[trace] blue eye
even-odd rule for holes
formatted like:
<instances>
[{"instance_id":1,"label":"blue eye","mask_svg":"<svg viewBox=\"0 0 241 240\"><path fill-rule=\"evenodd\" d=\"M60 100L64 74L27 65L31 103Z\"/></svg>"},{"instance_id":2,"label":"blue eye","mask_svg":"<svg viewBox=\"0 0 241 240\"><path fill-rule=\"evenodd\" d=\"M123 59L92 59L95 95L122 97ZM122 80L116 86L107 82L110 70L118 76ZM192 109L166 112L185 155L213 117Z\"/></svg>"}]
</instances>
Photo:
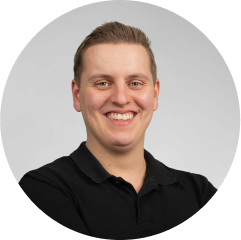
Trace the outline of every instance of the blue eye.
<instances>
[{"instance_id":1,"label":"blue eye","mask_svg":"<svg viewBox=\"0 0 241 240\"><path fill-rule=\"evenodd\" d=\"M133 86L138 86L141 84L138 82L134 82L130 84L136 83L140 84L139 85L135 85Z\"/></svg>"},{"instance_id":2,"label":"blue eye","mask_svg":"<svg viewBox=\"0 0 241 240\"><path fill-rule=\"evenodd\" d=\"M97 84L101 86L106 86L107 84L107 82L101 82Z\"/></svg>"}]
</instances>

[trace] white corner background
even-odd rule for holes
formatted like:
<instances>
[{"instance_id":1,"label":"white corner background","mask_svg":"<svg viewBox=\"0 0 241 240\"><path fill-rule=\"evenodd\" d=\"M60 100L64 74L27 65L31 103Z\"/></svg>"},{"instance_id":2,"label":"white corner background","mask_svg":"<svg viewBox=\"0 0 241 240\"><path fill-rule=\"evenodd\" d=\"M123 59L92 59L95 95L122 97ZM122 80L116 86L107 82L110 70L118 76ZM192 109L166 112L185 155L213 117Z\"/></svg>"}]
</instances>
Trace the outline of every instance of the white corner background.
<instances>
[{"instance_id":1,"label":"white corner background","mask_svg":"<svg viewBox=\"0 0 241 240\"><path fill-rule=\"evenodd\" d=\"M116 20L129 25L139 26L151 39L157 65L157 74L160 81L159 105L146 132L144 147L158 159L169 167L203 175L218 189L229 171L237 147L239 131L239 110L237 92L230 72L220 54L207 37L188 21L172 12L160 7L147 3L124 1L110 1L92 4L77 8L62 15L48 24L34 36L20 54L13 67L7 81L4 91L1 108L1 131L3 144L8 163L18 182L26 172L40 167L62 156L69 155L82 141L86 140L86 131L82 115L77 113L72 106L70 86L73 75L73 55L81 41L91 30L101 23Z\"/></svg>"}]
</instances>

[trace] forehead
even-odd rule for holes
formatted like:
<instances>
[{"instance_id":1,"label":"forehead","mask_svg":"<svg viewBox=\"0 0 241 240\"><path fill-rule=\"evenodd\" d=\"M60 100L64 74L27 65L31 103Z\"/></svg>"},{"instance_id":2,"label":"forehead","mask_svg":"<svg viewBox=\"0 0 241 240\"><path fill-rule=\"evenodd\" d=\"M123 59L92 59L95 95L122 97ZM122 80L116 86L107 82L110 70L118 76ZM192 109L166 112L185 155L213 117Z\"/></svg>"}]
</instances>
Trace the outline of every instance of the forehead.
<instances>
[{"instance_id":1,"label":"forehead","mask_svg":"<svg viewBox=\"0 0 241 240\"><path fill-rule=\"evenodd\" d=\"M118 44L113 44L109 43L107 44L99 44L89 47L84 54L83 58L84 62L84 66L83 73L93 72L104 72L107 74L118 74L120 73L125 74L130 74L134 71L142 72L144 74L151 74L150 69L150 62L149 57L146 50L142 45L138 44L128 44L124 43Z\"/></svg>"}]
</instances>

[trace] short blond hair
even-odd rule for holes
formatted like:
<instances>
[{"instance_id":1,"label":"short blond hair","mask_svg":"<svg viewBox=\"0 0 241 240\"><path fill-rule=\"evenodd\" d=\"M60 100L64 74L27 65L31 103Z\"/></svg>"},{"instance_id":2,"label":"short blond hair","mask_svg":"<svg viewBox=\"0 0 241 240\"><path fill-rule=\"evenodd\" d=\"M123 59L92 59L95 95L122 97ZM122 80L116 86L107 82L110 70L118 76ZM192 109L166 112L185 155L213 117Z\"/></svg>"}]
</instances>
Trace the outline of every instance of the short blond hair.
<instances>
[{"instance_id":1,"label":"short blond hair","mask_svg":"<svg viewBox=\"0 0 241 240\"><path fill-rule=\"evenodd\" d=\"M150 68L152 75L154 83L155 84L157 76L156 64L155 62L154 55L150 47L151 42L145 34L144 32L137 28L125 25L121 23L114 21L116 22L109 22L102 25L93 30L84 40L78 48L75 55L74 60L74 77L76 81L78 87L80 87L80 79L84 64L83 61L83 56L85 52L89 47L97 44L112 43L116 44L121 43L139 44L143 46L146 50L148 54L150 61Z\"/></svg>"}]
</instances>

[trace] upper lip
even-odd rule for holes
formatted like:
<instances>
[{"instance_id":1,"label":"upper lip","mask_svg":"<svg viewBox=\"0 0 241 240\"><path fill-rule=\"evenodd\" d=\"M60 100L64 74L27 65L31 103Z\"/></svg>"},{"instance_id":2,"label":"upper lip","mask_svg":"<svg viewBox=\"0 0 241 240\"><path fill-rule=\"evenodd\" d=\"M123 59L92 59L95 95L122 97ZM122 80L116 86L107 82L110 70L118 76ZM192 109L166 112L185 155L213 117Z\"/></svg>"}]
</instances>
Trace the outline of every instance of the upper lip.
<instances>
[{"instance_id":1,"label":"upper lip","mask_svg":"<svg viewBox=\"0 0 241 240\"><path fill-rule=\"evenodd\" d=\"M107 112L104 113L105 115L112 112L115 113L123 114L127 113L132 112L135 114L136 112L132 110L127 110L129 109L125 110L124 109L122 110L111 110Z\"/></svg>"}]
</instances>

